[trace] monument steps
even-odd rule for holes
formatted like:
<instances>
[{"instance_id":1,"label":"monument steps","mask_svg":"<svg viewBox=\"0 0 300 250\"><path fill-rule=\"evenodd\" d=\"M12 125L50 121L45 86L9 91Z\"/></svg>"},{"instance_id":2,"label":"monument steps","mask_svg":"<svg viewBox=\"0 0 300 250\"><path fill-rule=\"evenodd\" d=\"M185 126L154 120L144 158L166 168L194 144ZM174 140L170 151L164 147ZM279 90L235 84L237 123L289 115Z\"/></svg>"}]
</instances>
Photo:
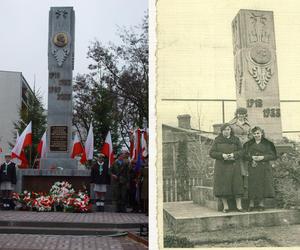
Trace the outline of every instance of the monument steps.
<instances>
[{"instance_id":1,"label":"monument steps","mask_svg":"<svg viewBox=\"0 0 300 250\"><path fill-rule=\"evenodd\" d=\"M65 228L63 229L70 228L91 229L116 229L120 230L127 229L132 229L140 227L140 223L103 223L96 222L92 223L80 222L61 222L53 221L55 222L47 221L17 221L5 220L1 220L0 223L0 227L18 227L45 228L43 227L52 228Z\"/></svg>"},{"instance_id":2,"label":"monument steps","mask_svg":"<svg viewBox=\"0 0 300 250\"><path fill-rule=\"evenodd\" d=\"M139 231L139 228L125 228L119 229L121 228L87 228L73 227L69 228L61 227L30 227L18 226L20 227L14 226L0 226L0 234L28 234L51 235L95 235L106 236L110 235L121 234L129 232L135 232Z\"/></svg>"},{"instance_id":3,"label":"monument steps","mask_svg":"<svg viewBox=\"0 0 300 250\"><path fill-rule=\"evenodd\" d=\"M300 210L272 209L267 209L261 212L255 211L242 213L235 211L231 211L227 213L223 213L206 207L195 204L191 201L185 202L174 202L164 203L164 210L163 214L164 218L164 222L167 227L168 228L175 233L190 233L205 232L221 230L232 228L253 227L266 227L284 225L300 224Z\"/></svg>"},{"instance_id":4,"label":"monument steps","mask_svg":"<svg viewBox=\"0 0 300 250\"><path fill-rule=\"evenodd\" d=\"M34 221L19 219L21 220L0 220L0 233L13 234L41 234L48 235L94 235L103 236L108 235L121 234L129 232L133 233L133 234L140 231L140 227L142 224L148 225L148 223L134 222L114 222L116 221L108 222L80 222L46 221ZM105 216L106 212L100 214ZM107 216L111 215L111 213L107 213Z\"/></svg>"},{"instance_id":5,"label":"monument steps","mask_svg":"<svg viewBox=\"0 0 300 250\"><path fill-rule=\"evenodd\" d=\"M192 189L192 199L195 204L213 209L214 210L221 211L223 210L223 206L221 200L217 198L213 195L213 187L205 186L194 186ZM265 199L265 208L273 208L277 207L276 201L273 199ZM228 202L230 210L235 208L235 202L234 200L230 200ZM242 200L242 206L245 208L249 207L248 206L248 201L246 200Z\"/></svg>"}]
</instances>

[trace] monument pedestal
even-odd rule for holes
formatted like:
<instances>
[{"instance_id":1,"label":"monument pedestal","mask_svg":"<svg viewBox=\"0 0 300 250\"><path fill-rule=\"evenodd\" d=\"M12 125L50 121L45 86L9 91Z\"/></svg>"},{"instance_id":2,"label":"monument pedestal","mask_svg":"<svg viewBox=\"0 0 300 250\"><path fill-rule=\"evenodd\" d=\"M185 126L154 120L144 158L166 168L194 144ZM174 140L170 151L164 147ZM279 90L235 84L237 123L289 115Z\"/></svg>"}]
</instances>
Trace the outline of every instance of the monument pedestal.
<instances>
[{"instance_id":1,"label":"monument pedestal","mask_svg":"<svg viewBox=\"0 0 300 250\"><path fill-rule=\"evenodd\" d=\"M66 181L70 182L75 190L83 189L84 185L89 191L90 181L90 170L65 169L61 170L57 169L19 169L17 175L17 180L16 191L19 192L25 190L37 192L48 192L52 186L56 181Z\"/></svg>"},{"instance_id":2,"label":"monument pedestal","mask_svg":"<svg viewBox=\"0 0 300 250\"><path fill-rule=\"evenodd\" d=\"M43 169L47 170L48 169L58 169L60 168L65 169L69 169L76 170L77 168L78 163L76 159L64 158L48 158L44 159L41 159L40 164L40 168Z\"/></svg>"}]
</instances>

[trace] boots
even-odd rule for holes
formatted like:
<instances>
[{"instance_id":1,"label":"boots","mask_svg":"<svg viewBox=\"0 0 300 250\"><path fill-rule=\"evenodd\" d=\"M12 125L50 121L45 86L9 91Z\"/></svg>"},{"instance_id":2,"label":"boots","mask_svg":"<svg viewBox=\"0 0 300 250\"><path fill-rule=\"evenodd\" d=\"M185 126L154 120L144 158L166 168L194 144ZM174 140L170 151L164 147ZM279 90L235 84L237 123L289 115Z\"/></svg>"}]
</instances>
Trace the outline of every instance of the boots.
<instances>
[{"instance_id":1,"label":"boots","mask_svg":"<svg viewBox=\"0 0 300 250\"><path fill-rule=\"evenodd\" d=\"M4 200L3 198L3 210L10 210L10 208L9 199L5 198Z\"/></svg>"},{"instance_id":2,"label":"boots","mask_svg":"<svg viewBox=\"0 0 300 250\"><path fill-rule=\"evenodd\" d=\"M104 212L104 200L102 200L98 199L96 202L97 212Z\"/></svg>"}]
</instances>

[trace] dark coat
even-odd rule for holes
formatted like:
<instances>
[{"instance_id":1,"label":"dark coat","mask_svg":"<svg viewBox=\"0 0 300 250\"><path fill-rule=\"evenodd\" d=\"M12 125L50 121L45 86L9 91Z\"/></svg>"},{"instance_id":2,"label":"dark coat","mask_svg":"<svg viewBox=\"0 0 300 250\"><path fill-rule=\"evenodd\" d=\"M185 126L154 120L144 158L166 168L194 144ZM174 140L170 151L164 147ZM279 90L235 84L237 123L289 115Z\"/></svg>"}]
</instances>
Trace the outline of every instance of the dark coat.
<instances>
[{"instance_id":1,"label":"dark coat","mask_svg":"<svg viewBox=\"0 0 300 250\"><path fill-rule=\"evenodd\" d=\"M7 173L5 173L5 168L6 164L4 162L0 167L0 182L4 182L7 181L11 182L12 184L16 184L17 180L16 173L16 167L15 163L12 162L11 161L7 167Z\"/></svg>"},{"instance_id":2,"label":"dark coat","mask_svg":"<svg viewBox=\"0 0 300 250\"><path fill-rule=\"evenodd\" d=\"M101 175L99 169L100 165L96 161L93 165L91 169L91 183L100 184L110 184L110 179L108 165L108 161L107 159L104 160L103 169L101 173Z\"/></svg>"},{"instance_id":3,"label":"dark coat","mask_svg":"<svg viewBox=\"0 0 300 250\"><path fill-rule=\"evenodd\" d=\"M235 136L231 136L230 138L226 138L219 134L216 138L209 153L210 157L216 160L214 167L214 195L217 197L222 197L226 198L233 197L239 197L243 195L243 183L241 173L240 162L242 158L243 154L242 146L239 138ZM228 154L233 152L235 160L224 160L222 155L223 153Z\"/></svg>"},{"instance_id":4,"label":"dark coat","mask_svg":"<svg viewBox=\"0 0 300 250\"><path fill-rule=\"evenodd\" d=\"M149 171L148 166L146 166L142 168L142 171L141 176L143 180L142 182L141 193L141 197L142 199L147 200L148 198L148 173Z\"/></svg>"},{"instance_id":5,"label":"dark coat","mask_svg":"<svg viewBox=\"0 0 300 250\"><path fill-rule=\"evenodd\" d=\"M248 191L249 199L256 200L254 199L260 200L264 198L273 198L275 195L273 184L273 178L271 166L270 161L277 159L276 149L273 143L267 139L263 138L259 144L256 143L254 139L251 140L244 144L244 153L245 151L244 158L248 162L249 170L249 176ZM253 167L252 162L252 156L264 156L264 160L257 162L257 167Z\"/></svg>"}]
</instances>

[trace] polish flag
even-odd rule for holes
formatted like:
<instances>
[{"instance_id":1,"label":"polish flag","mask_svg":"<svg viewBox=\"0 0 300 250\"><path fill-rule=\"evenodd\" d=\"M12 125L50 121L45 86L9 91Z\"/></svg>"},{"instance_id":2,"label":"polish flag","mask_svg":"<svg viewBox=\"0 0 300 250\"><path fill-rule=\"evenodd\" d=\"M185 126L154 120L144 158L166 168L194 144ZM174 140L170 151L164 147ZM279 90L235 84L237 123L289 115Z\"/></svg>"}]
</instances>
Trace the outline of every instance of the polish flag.
<instances>
[{"instance_id":1,"label":"polish flag","mask_svg":"<svg viewBox=\"0 0 300 250\"><path fill-rule=\"evenodd\" d=\"M141 131L139 128L135 130L134 135L134 141L133 158L135 160L137 160L141 149Z\"/></svg>"},{"instance_id":2,"label":"polish flag","mask_svg":"<svg viewBox=\"0 0 300 250\"><path fill-rule=\"evenodd\" d=\"M93 159L94 147L94 141L93 128L91 123L90 126L87 138L85 144L85 152L87 160L91 160Z\"/></svg>"},{"instance_id":3,"label":"polish flag","mask_svg":"<svg viewBox=\"0 0 300 250\"><path fill-rule=\"evenodd\" d=\"M37 150L37 151L40 156L40 158L45 158L46 156L46 131L45 131L38 145Z\"/></svg>"},{"instance_id":4,"label":"polish flag","mask_svg":"<svg viewBox=\"0 0 300 250\"><path fill-rule=\"evenodd\" d=\"M133 159L134 151L134 131L130 131L130 159Z\"/></svg>"},{"instance_id":5,"label":"polish flag","mask_svg":"<svg viewBox=\"0 0 300 250\"><path fill-rule=\"evenodd\" d=\"M142 140L141 138L142 142L141 141L142 146L141 144L142 150L142 157L144 158L148 156L148 145L147 147L148 136L146 131L143 131L142 134Z\"/></svg>"},{"instance_id":6,"label":"polish flag","mask_svg":"<svg viewBox=\"0 0 300 250\"><path fill-rule=\"evenodd\" d=\"M17 140L16 144L12 150L12 154L11 152L12 158L18 157L17 158L21 159L20 158L22 154L22 151L25 147L33 145L32 144L32 123L30 122ZM23 159L22 160L23 162Z\"/></svg>"},{"instance_id":7,"label":"polish flag","mask_svg":"<svg viewBox=\"0 0 300 250\"><path fill-rule=\"evenodd\" d=\"M86 157L84 147L83 147L81 142L80 141L77 133L76 132L75 137L73 143L71 157L72 158L74 159L76 155L81 155L81 159L80 162L83 163L86 161Z\"/></svg>"},{"instance_id":8,"label":"polish flag","mask_svg":"<svg viewBox=\"0 0 300 250\"><path fill-rule=\"evenodd\" d=\"M110 130L107 134L104 145L103 146L101 152L103 154L109 159L109 166L110 168L114 161L114 159L113 149L111 135Z\"/></svg>"}]
</instances>

